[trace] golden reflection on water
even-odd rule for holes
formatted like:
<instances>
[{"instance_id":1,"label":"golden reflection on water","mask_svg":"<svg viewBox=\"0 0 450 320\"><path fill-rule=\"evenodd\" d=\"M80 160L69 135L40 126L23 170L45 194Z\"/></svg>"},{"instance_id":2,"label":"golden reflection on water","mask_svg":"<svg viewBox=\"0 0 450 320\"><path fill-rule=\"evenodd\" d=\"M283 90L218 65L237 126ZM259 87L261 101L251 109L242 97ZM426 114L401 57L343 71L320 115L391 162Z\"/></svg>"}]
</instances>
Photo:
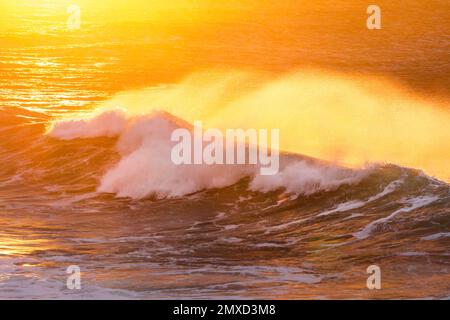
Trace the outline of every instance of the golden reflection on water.
<instances>
[{"instance_id":1,"label":"golden reflection on water","mask_svg":"<svg viewBox=\"0 0 450 320\"><path fill-rule=\"evenodd\" d=\"M24 239L9 237L0 234L0 255L13 256L26 256L31 254L36 251L47 250L54 248L51 244L49 240L45 239Z\"/></svg>"}]
</instances>

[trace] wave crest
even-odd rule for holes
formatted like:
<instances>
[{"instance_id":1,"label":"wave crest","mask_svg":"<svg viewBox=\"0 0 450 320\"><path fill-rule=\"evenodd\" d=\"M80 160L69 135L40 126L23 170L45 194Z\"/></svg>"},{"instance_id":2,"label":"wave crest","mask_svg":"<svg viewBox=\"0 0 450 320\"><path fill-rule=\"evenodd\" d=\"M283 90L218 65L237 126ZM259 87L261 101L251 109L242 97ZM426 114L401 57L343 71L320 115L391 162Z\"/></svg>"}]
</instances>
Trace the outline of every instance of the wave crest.
<instances>
[{"instance_id":1,"label":"wave crest","mask_svg":"<svg viewBox=\"0 0 450 320\"><path fill-rule=\"evenodd\" d=\"M170 159L171 151L175 143L171 141L170 136L175 129L182 127L192 129L189 124L169 114L161 112L155 112L149 115L129 117L122 111L107 111L87 120L65 120L57 122L50 128L49 135L58 139L67 140L82 138L108 137L115 136L119 137L116 148L121 157L118 163L108 170L101 179L98 192L113 193L120 197L129 197L137 199L153 196L158 198L183 196L205 189L221 188L235 184L244 177L251 177L250 189L254 191L266 192L283 188L287 193L308 195L320 191L326 191L334 189L343 184L350 184L357 183L371 171L367 169L359 170L349 169L317 161L307 160L301 157L294 158L286 155L282 155L280 172L273 176L261 176L257 174L259 165L208 165L204 164L196 165L174 165Z\"/></svg>"}]
</instances>

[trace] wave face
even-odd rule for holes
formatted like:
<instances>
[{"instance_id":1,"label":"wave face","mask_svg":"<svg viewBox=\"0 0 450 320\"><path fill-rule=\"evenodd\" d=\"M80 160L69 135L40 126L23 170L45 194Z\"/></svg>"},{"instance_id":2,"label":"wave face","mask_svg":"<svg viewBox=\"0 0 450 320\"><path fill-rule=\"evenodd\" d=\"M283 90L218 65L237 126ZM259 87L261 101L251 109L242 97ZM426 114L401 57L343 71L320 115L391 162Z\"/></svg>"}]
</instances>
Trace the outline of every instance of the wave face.
<instances>
[{"instance_id":1,"label":"wave face","mask_svg":"<svg viewBox=\"0 0 450 320\"><path fill-rule=\"evenodd\" d=\"M43 134L50 119L47 115L18 108L1 109L2 129L0 133L0 224L0 272L9 275L0 279L2 298L41 297L72 298L74 293L62 288L65 277L65 267L76 264L83 270L83 298L126 298L324 298L390 298L449 297L448 282L449 255L450 189L448 184L430 177L418 170L387 164L372 165L362 169L350 169L297 154L281 154L279 175L260 177L252 166L173 166L166 158L171 147L167 135L176 127L189 127L188 123L165 113L131 117L120 111L108 111L88 120L58 121ZM366 290L366 268L372 264L381 266L383 290L377 292Z\"/></svg>"}]
</instances>

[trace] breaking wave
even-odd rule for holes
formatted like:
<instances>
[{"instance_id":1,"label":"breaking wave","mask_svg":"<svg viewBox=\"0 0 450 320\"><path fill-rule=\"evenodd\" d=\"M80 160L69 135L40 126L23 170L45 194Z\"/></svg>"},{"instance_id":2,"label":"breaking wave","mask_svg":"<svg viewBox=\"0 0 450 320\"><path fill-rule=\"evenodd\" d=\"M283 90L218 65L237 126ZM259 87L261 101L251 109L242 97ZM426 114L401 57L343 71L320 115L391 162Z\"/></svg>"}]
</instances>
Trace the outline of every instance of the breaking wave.
<instances>
[{"instance_id":1,"label":"breaking wave","mask_svg":"<svg viewBox=\"0 0 450 320\"><path fill-rule=\"evenodd\" d=\"M302 194L307 195L320 191L327 191L335 189L344 184L355 184L370 173L370 169L349 169L311 159L290 157L282 154L282 166L278 174L271 176L262 176L258 174L258 165L221 164L175 165L171 160L171 151L175 143L171 141L170 136L175 129L183 127L190 128L189 124L169 114L161 112L143 116L128 117L124 111L107 111L90 119L70 120L65 120L54 123L48 132L49 136L64 140L118 136L118 141L115 147L121 158L115 165L104 174L98 188L99 192L115 193L120 197L142 198L153 195L159 198L182 196L206 189L221 188L234 184L245 177L251 176L250 190L265 192L283 188L287 193L298 195Z\"/></svg>"}]
</instances>

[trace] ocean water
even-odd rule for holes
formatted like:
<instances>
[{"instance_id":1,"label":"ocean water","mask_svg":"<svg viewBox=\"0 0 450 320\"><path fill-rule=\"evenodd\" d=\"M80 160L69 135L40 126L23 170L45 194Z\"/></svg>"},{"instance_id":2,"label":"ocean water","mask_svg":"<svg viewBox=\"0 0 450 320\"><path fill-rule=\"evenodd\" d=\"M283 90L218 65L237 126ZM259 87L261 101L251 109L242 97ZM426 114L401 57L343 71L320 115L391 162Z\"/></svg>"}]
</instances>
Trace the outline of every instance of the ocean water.
<instances>
[{"instance_id":1,"label":"ocean water","mask_svg":"<svg viewBox=\"0 0 450 320\"><path fill-rule=\"evenodd\" d=\"M23 1L2 11L0 49L0 298L65 299L270 298L282 299L317 298L449 298L450 189L445 176L434 177L418 168L409 168L388 161L352 169L297 153L282 153L280 180L263 179L244 169L203 168L169 171L158 157L166 151L161 123L177 126L170 114L148 113L137 120L146 130L136 130L134 121L114 136L102 132L80 138L80 132L67 134L65 118L88 113L124 91L165 88L178 85L185 76L203 70L230 69L258 70L272 76L303 67L386 77L403 84L409 93L419 94L448 111L449 104L448 1L435 1L425 4L429 13L423 14L423 5L413 1L379 2L385 8L383 30L372 38L367 35L363 2L320 2L303 6L292 0L278 5L269 1L260 6L245 0L240 7L216 6L213 12L227 13L227 19L199 18L198 24L186 19L122 21L104 17L100 12L83 11L82 30L67 32L65 3ZM379 265L382 272L382 290L367 290L367 266ZM82 290L68 290L66 268L77 264L81 269ZM120 167L134 151L155 159L149 167L136 165ZM62 122L60 133L48 128L57 120ZM134 146L136 137L151 147Z\"/></svg>"}]
</instances>

